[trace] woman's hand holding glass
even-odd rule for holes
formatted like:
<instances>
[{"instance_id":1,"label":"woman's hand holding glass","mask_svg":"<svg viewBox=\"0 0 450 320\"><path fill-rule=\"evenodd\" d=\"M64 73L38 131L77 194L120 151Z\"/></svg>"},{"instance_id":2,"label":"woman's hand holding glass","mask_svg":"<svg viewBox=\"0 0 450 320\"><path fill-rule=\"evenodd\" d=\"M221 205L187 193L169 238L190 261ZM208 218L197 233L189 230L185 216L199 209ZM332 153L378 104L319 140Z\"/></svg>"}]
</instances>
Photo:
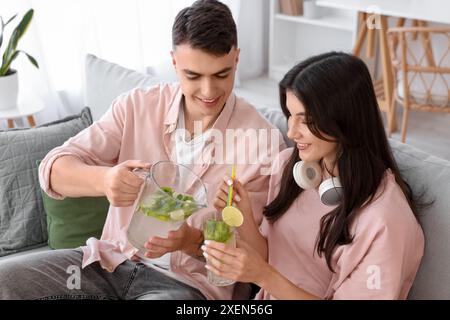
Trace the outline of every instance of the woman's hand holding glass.
<instances>
[{"instance_id":1,"label":"woman's hand holding glass","mask_svg":"<svg viewBox=\"0 0 450 320\"><path fill-rule=\"evenodd\" d=\"M205 243L202 247L207 263L206 268L219 276L240 282L246 282L260 284L267 273L268 264L264 260L255 250L242 240L238 239L236 248L233 248L222 243L208 240Z\"/></svg>"}]
</instances>

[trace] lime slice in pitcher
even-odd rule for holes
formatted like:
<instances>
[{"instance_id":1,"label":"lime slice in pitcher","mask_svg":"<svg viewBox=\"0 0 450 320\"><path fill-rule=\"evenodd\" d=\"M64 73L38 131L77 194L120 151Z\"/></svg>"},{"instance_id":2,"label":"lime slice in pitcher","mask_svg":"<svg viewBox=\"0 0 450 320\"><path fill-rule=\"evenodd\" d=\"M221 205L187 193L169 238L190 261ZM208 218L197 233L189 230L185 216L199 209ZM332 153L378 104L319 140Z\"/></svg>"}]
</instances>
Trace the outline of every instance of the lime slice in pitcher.
<instances>
[{"instance_id":1,"label":"lime slice in pitcher","mask_svg":"<svg viewBox=\"0 0 450 320\"><path fill-rule=\"evenodd\" d=\"M243 221L243 216L240 210L236 208L231 206L226 206L222 211L222 220L228 225L234 227L238 227L242 225Z\"/></svg>"},{"instance_id":2,"label":"lime slice in pitcher","mask_svg":"<svg viewBox=\"0 0 450 320\"><path fill-rule=\"evenodd\" d=\"M184 211L182 209L178 209L178 210L171 211L169 214L171 220L178 221L180 221L184 219L185 215L184 216Z\"/></svg>"}]
</instances>

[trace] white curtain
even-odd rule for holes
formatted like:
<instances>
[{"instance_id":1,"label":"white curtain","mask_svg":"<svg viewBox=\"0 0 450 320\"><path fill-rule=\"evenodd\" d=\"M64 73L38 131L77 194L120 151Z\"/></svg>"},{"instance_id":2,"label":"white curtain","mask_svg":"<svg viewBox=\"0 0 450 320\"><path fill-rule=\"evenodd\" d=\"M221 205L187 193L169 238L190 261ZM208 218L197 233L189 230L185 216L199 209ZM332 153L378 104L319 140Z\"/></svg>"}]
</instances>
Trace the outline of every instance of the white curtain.
<instances>
[{"instance_id":1,"label":"white curtain","mask_svg":"<svg viewBox=\"0 0 450 320\"><path fill-rule=\"evenodd\" d=\"M79 111L84 105L83 91L84 61L86 53L92 53L102 58L142 72L150 71L166 79L174 79L174 74L170 63L171 37L171 29L173 21L178 11L194 2L193 0L0 0L0 14L5 21L15 13L19 13L18 17L8 26L10 32L29 8L33 8L35 12L31 26L19 44L19 48L34 56L40 65L40 70L35 69L24 57L17 58L12 66L19 71L20 100L31 100L46 106L36 117L38 123L48 122ZM242 52L238 75L242 79L256 76L264 72L266 61L266 33L264 28L267 0L222 0L229 6L238 25L239 41Z\"/></svg>"}]
</instances>

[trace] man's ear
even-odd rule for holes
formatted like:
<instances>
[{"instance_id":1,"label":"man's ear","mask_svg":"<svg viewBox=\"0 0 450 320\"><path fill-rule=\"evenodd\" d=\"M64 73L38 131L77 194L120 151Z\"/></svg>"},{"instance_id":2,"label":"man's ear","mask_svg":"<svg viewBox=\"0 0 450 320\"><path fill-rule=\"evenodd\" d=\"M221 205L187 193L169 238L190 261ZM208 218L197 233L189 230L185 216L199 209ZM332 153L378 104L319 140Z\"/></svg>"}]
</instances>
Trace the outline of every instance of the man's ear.
<instances>
[{"instance_id":1,"label":"man's ear","mask_svg":"<svg viewBox=\"0 0 450 320\"><path fill-rule=\"evenodd\" d=\"M239 62L240 52L240 48L237 48L236 51L237 51L236 54L236 66Z\"/></svg>"},{"instance_id":2,"label":"man's ear","mask_svg":"<svg viewBox=\"0 0 450 320\"><path fill-rule=\"evenodd\" d=\"M176 60L174 51L172 51L170 52L172 60L172 64L176 72L177 69L176 64Z\"/></svg>"}]
</instances>

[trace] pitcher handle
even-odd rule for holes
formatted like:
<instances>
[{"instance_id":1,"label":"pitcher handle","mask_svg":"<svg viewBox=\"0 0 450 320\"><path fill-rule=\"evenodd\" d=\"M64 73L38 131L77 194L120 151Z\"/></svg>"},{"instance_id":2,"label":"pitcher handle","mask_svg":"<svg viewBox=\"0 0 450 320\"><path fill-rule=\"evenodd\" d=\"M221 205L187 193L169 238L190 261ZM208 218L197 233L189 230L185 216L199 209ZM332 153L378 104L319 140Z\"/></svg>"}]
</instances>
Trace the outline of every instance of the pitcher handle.
<instances>
[{"instance_id":1,"label":"pitcher handle","mask_svg":"<svg viewBox=\"0 0 450 320\"><path fill-rule=\"evenodd\" d=\"M136 168L132 170L132 174L133 173L140 178L144 180L146 179L150 171L149 169L137 168Z\"/></svg>"}]
</instances>

